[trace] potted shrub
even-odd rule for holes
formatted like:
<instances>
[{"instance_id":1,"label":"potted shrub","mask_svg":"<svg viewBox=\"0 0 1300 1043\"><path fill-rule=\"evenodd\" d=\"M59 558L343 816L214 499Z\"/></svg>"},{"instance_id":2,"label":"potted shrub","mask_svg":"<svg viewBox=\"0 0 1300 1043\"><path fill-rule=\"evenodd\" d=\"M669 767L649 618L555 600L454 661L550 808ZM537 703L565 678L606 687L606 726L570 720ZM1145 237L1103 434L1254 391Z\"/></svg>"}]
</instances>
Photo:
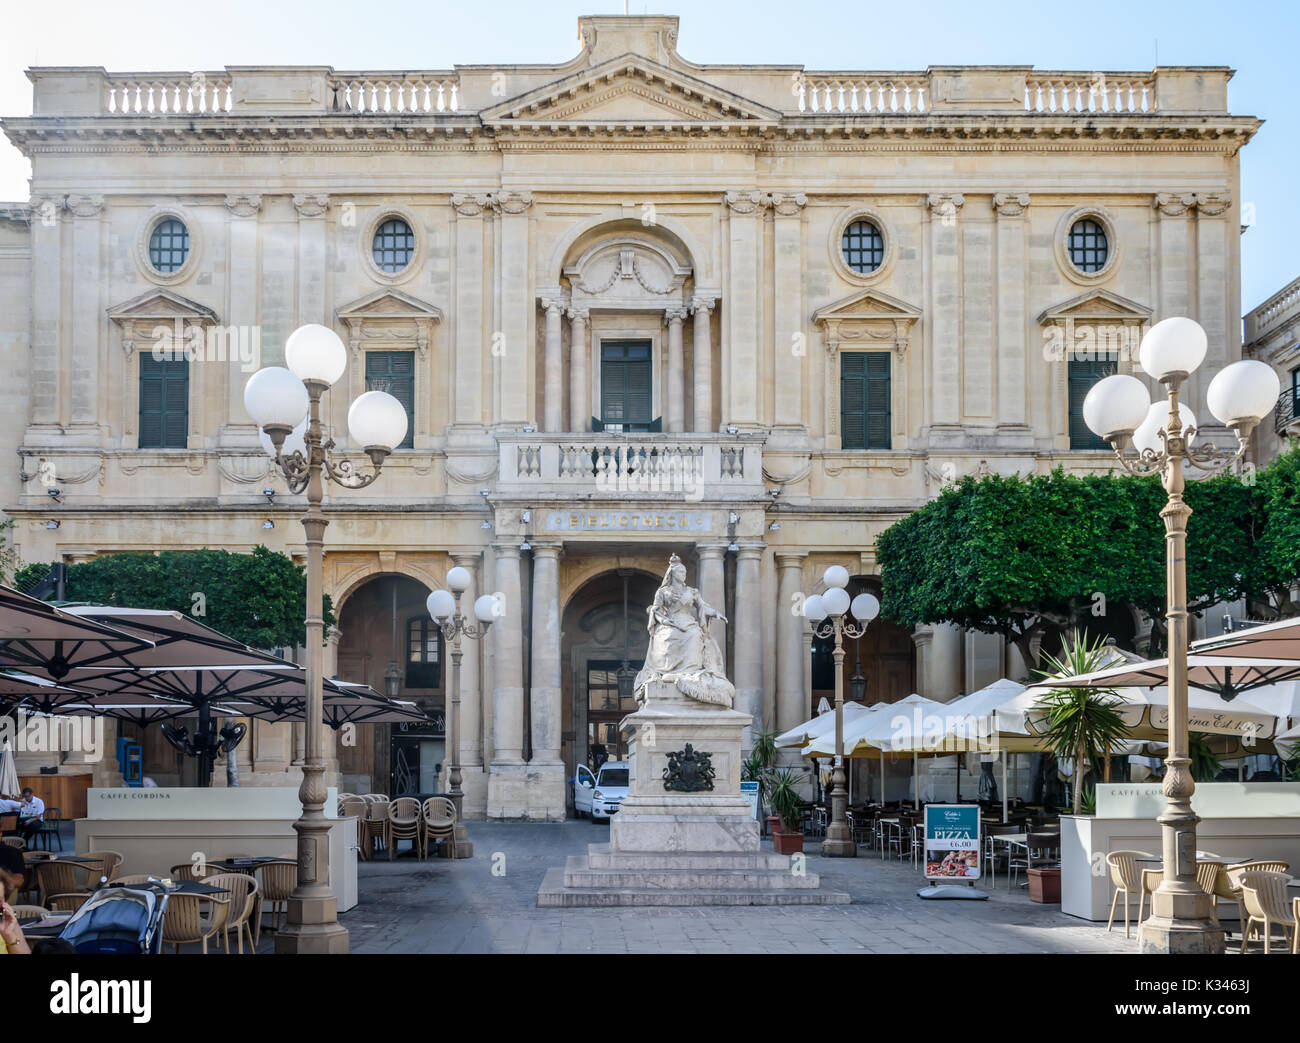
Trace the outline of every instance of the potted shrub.
<instances>
[{"instance_id":1,"label":"potted shrub","mask_svg":"<svg viewBox=\"0 0 1300 1043\"><path fill-rule=\"evenodd\" d=\"M800 812L801 798L796 785L796 776L790 768L783 768L766 774L766 797L767 803L780 821L780 829L772 834L774 851L778 854L791 854L803 851L803 835L800 826Z\"/></svg>"},{"instance_id":2,"label":"potted shrub","mask_svg":"<svg viewBox=\"0 0 1300 1043\"><path fill-rule=\"evenodd\" d=\"M778 816L765 814L764 797L768 776L776 759L775 731L769 729L765 723L754 726L753 737L754 745L750 755L742 764L741 776L743 781L759 782L756 817L760 823L766 822L767 833L774 834L779 824Z\"/></svg>"}]
</instances>

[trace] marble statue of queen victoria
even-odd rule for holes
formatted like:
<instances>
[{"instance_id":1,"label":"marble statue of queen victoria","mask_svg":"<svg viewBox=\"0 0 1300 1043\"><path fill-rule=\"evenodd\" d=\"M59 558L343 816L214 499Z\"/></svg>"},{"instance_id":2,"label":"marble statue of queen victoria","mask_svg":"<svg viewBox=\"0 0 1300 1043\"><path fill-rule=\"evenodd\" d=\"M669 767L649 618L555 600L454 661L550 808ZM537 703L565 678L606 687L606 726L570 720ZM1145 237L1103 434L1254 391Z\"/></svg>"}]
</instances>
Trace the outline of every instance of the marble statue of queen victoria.
<instances>
[{"instance_id":1,"label":"marble statue of queen victoria","mask_svg":"<svg viewBox=\"0 0 1300 1043\"><path fill-rule=\"evenodd\" d=\"M725 676L725 666L719 647L708 631L709 619L717 618L726 624L727 618L707 604L697 589L688 586L685 581L686 571L677 554L672 554L662 583L648 611L649 643L645 662L635 681L635 692L639 701L645 702L647 684L657 681L674 684L683 695L695 701L731 708L734 697L734 686Z\"/></svg>"}]
</instances>

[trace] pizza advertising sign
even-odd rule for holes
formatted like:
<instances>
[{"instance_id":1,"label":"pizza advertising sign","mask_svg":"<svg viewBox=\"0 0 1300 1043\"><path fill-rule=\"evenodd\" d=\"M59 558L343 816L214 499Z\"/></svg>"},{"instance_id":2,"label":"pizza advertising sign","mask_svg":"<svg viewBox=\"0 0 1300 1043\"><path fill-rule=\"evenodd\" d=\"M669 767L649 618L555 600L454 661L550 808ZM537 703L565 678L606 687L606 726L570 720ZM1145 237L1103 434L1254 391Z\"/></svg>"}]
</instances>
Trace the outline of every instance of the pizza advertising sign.
<instances>
[{"instance_id":1,"label":"pizza advertising sign","mask_svg":"<svg viewBox=\"0 0 1300 1043\"><path fill-rule=\"evenodd\" d=\"M978 879L981 873L980 856L980 821L978 805L931 805L925 807L925 877L933 880Z\"/></svg>"}]
</instances>

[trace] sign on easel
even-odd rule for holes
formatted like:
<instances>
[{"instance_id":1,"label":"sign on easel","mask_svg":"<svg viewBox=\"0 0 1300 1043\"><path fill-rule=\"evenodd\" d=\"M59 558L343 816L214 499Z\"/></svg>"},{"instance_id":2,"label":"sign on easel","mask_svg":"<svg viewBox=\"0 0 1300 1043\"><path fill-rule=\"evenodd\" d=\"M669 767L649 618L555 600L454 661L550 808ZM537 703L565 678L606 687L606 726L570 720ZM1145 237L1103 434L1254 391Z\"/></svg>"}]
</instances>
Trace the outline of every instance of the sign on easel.
<instances>
[{"instance_id":1,"label":"sign on easel","mask_svg":"<svg viewBox=\"0 0 1300 1043\"><path fill-rule=\"evenodd\" d=\"M757 811L759 791L759 783L756 781L741 781L741 796L749 803L753 816L757 819Z\"/></svg>"},{"instance_id":2,"label":"sign on easel","mask_svg":"<svg viewBox=\"0 0 1300 1043\"><path fill-rule=\"evenodd\" d=\"M980 810L978 805L930 804L925 807L925 875L927 879L951 881L955 879L974 880L981 876L980 825Z\"/></svg>"}]
</instances>

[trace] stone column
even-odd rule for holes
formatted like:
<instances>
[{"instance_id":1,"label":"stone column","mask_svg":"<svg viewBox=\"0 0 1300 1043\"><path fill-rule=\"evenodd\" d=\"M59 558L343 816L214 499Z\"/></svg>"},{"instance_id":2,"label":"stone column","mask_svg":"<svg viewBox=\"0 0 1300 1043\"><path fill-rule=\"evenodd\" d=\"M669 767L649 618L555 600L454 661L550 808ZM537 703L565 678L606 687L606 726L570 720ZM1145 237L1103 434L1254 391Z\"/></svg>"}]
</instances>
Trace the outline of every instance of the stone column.
<instances>
[{"instance_id":1,"label":"stone column","mask_svg":"<svg viewBox=\"0 0 1300 1043\"><path fill-rule=\"evenodd\" d=\"M70 427L83 429L68 432L96 445L100 443L99 428L102 421L99 409L100 375L102 371L100 330L103 313L100 297L102 284L100 256L101 218L105 201L102 195L70 195L67 200L68 212L73 215L72 246L71 346L72 350L71 380Z\"/></svg>"},{"instance_id":2,"label":"stone column","mask_svg":"<svg viewBox=\"0 0 1300 1043\"><path fill-rule=\"evenodd\" d=\"M937 624L930 627L920 628L912 635L918 658L918 694L945 702L963 688L962 631L951 624Z\"/></svg>"},{"instance_id":3,"label":"stone column","mask_svg":"<svg viewBox=\"0 0 1300 1043\"><path fill-rule=\"evenodd\" d=\"M497 195L493 202L500 215L499 290L501 353L494 352L497 395L494 421L503 427L525 424L532 411L529 407L530 370L529 359L534 355L532 326L534 296L530 284L531 228L527 212L534 201L530 192L507 191Z\"/></svg>"},{"instance_id":4,"label":"stone column","mask_svg":"<svg viewBox=\"0 0 1300 1043\"><path fill-rule=\"evenodd\" d=\"M1026 352L1026 221L1024 214L1030 202L1029 193L997 193L992 199L996 214L996 391L995 414L998 428L1010 434L1028 434L1026 391L1026 372L1042 371L1043 362L1040 353L1031 359Z\"/></svg>"},{"instance_id":5,"label":"stone column","mask_svg":"<svg viewBox=\"0 0 1300 1043\"><path fill-rule=\"evenodd\" d=\"M759 320L759 251L762 238L764 212L771 203L770 197L758 191L727 192L725 199L728 209L728 262L725 306L727 323L721 371L723 398L723 423L753 428L759 423L762 407L758 395L761 379L763 328Z\"/></svg>"},{"instance_id":6,"label":"stone column","mask_svg":"<svg viewBox=\"0 0 1300 1043\"><path fill-rule=\"evenodd\" d=\"M983 688L1004 676L1003 638L999 635L967 630L964 635L964 664L962 692L968 694Z\"/></svg>"},{"instance_id":7,"label":"stone column","mask_svg":"<svg viewBox=\"0 0 1300 1043\"><path fill-rule=\"evenodd\" d=\"M261 196L227 196L225 202L228 212L228 293L227 321L233 328L255 330L260 339L259 310L260 290L258 256ZM225 415L219 438L222 445L241 446L258 445L257 428L248 417L243 404L243 387L247 377L236 367L226 366L224 375ZM258 366L275 364L283 365L283 344L274 359L263 358L258 344Z\"/></svg>"},{"instance_id":8,"label":"stone column","mask_svg":"<svg viewBox=\"0 0 1300 1043\"><path fill-rule=\"evenodd\" d=\"M546 299L542 301L545 311L544 384L543 388L544 406L543 429L548 432L558 432L563 430L563 385L562 326L563 302L557 299Z\"/></svg>"},{"instance_id":9,"label":"stone column","mask_svg":"<svg viewBox=\"0 0 1300 1043\"><path fill-rule=\"evenodd\" d=\"M482 695L479 682L479 662L480 640L465 638L462 642L462 658L460 670L460 718L458 730L460 765L464 768L482 768L481 709ZM471 574L471 584L461 596L461 611L476 625L480 626L473 614L474 603L479 594L478 569L480 556L476 553L452 553L452 565L464 568Z\"/></svg>"},{"instance_id":10,"label":"stone column","mask_svg":"<svg viewBox=\"0 0 1300 1043\"><path fill-rule=\"evenodd\" d=\"M751 715L755 727L763 724L762 652L762 627L763 603L761 595L760 566L763 544L741 546L737 557L736 590L733 626L735 635L734 650L734 682L736 690L735 709ZM745 730L742 740L742 749L752 749L752 727Z\"/></svg>"},{"instance_id":11,"label":"stone column","mask_svg":"<svg viewBox=\"0 0 1300 1043\"><path fill-rule=\"evenodd\" d=\"M775 402L774 426L795 433L806 430L803 401L807 345L803 299L802 212L808 199L802 192L773 195L774 229L774 306L775 328L774 358Z\"/></svg>"},{"instance_id":12,"label":"stone column","mask_svg":"<svg viewBox=\"0 0 1300 1043\"><path fill-rule=\"evenodd\" d=\"M523 707L522 622L524 615L521 598L520 551L515 544L495 544L493 548L495 559L496 584L505 602L503 618L493 625L495 685L493 693L494 750L493 771L497 765L518 765L523 763Z\"/></svg>"},{"instance_id":13,"label":"stone column","mask_svg":"<svg viewBox=\"0 0 1300 1043\"><path fill-rule=\"evenodd\" d=\"M562 686L561 667L561 630L558 563L560 544L535 542L534 547L534 572L532 610L533 630L531 644L531 695L530 699L532 750L531 764L555 764L561 761Z\"/></svg>"},{"instance_id":14,"label":"stone column","mask_svg":"<svg viewBox=\"0 0 1300 1043\"><path fill-rule=\"evenodd\" d=\"M725 573L723 557L727 545L722 543L697 545L698 566L697 587L706 602L718 611L725 614ZM717 643L725 660L726 654L726 626L721 621L713 620L710 627L710 633Z\"/></svg>"},{"instance_id":15,"label":"stone column","mask_svg":"<svg viewBox=\"0 0 1300 1043\"><path fill-rule=\"evenodd\" d=\"M1208 342L1206 361L1193 377L1196 396L1190 403L1200 416L1206 416L1204 394L1213 375L1240 356L1240 326L1227 322L1227 316L1235 311L1228 306L1228 296L1235 286L1231 274L1235 263L1231 239L1239 234L1229 220L1232 215L1231 200L1226 194L1198 193L1196 215L1196 318L1206 331Z\"/></svg>"},{"instance_id":16,"label":"stone column","mask_svg":"<svg viewBox=\"0 0 1300 1043\"><path fill-rule=\"evenodd\" d=\"M802 566L807 557L807 552L778 551L775 556L778 578L776 634L777 687L776 696L776 732L782 732L797 725L806 718L808 709L804 676L804 616L795 613L799 606L798 598L802 591Z\"/></svg>"},{"instance_id":17,"label":"stone column","mask_svg":"<svg viewBox=\"0 0 1300 1043\"><path fill-rule=\"evenodd\" d=\"M573 432L584 432L588 430L591 416L590 395L590 380L588 374L589 348L587 341L586 328L588 313L587 309L570 307L567 313L570 320L570 352L569 356L570 374L570 419L568 431Z\"/></svg>"},{"instance_id":18,"label":"stone column","mask_svg":"<svg viewBox=\"0 0 1300 1043\"><path fill-rule=\"evenodd\" d=\"M713 357L711 335L710 313L714 305L714 298L696 295L692 300L693 326L694 424L693 433L709 433L716 430L712 420L712 383Z\"/></svg>"},{"instance_id":19,"label":"stone column","mask_svg":"<svg viewBox=\"0 0 1300 1043\"><path fill-rule=\"evenodd\" d=\"M482 428L484 416L484 365L492 346L483 333L491 328L486 312L483 272L485 227L484 212L490 198L485 195L451 195L454 212L454 255L452 267L454 282L454 307L451 311L453 350L452 392L449 403L452 435L458 432L470 434Z\"/></svg>"},{"instance_id":20,"label":"stone column","mask_svg":"<svg viewBox=\"0 0 1300 1043\"><path fill-rule=\"evenodd\" d=\"M682 326L687 313L683 307L669 307L664 314L668 329L666 401L664 411L666 432L679 433L685 431L684 404L685 400L683 343Z\"/></svg>"},{"instance_id":21,"label":"stone column","mask_svg":"<svg viewBox=\"0 0 1300 1043\"><path fill-rule=\"evenodd\" d=\"M957 219L965 198L959 194L933 194L928 197L931 267L931 303L928 315L929 323L931 410L931 428L960 429L960 395L962 368L958 347L960 340L961 295Z\"/></svg>"},{"instance_id":22,"label":"stone column","mask_svg":"<svg viewBox=\"0 0 1300 1043\"><path fill-rule=\"evenodd\" d=\"M29 358L30 371L29 388L31 415L26 441L44 444L62 435L60 401L61 383L69 377L61 356L63 259L62 252L63 197L47 196L31 198L31 259L32 343ZM127 380L138 380L138 372L129 353L126 365Z\"/></svg>"},{"instance_id":23,"label":"stone column","mask_svg":"<svg viewBox=\"0 0 1300 1043\"><path fill-rule=\"evenodd\" d=\"M328 267L326 257L326 216L330 197L325 194L303 194L293 196L293 203L298 216L298 283L297 324L317 323L331 326L331 320L326 307L326 282Z\"/></svg>"}]
</instances>

